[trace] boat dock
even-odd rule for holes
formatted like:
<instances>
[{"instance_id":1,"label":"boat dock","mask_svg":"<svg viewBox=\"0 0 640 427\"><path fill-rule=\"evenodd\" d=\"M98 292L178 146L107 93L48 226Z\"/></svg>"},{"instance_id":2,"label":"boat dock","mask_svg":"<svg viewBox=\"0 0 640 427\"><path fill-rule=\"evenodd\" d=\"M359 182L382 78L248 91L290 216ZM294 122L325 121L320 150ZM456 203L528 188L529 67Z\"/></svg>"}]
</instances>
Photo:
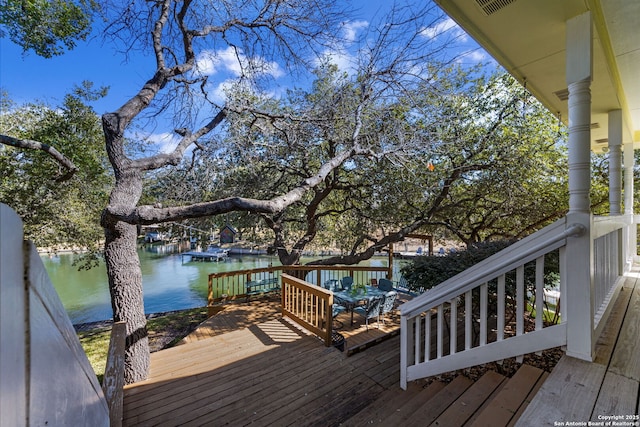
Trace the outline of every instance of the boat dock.
<instances>
[{"instance_id":1,"label":"boat dock","mask_svg":"<svg viewBox=\"0 0 640 427\"><path fill-rule=\"evenodd\" d=\"M206 261L208 262L215 261L219 261L228 257L228 250L219 250L221 251L209 252L205 252L193 251L185 252L181 254L183 264L185 261L185 257L189 257L189 261L198 261L202 262Z\"/></svg>"}]
</instances>

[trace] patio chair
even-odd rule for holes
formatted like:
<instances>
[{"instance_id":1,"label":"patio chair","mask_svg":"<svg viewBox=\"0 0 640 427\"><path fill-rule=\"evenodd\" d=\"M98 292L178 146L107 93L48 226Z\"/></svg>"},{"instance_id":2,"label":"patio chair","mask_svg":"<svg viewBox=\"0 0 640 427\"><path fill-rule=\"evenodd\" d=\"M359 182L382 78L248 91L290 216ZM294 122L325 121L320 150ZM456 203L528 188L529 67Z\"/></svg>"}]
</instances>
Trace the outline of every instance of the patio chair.
<instances>
[{"instance_id":1,"label":"patio chair","mask_svg":"<svg viewBox=\"0 0 640 427\"><path fill-rule=\"evenodd\" d=\"M404 277L400 277L399 281L395 282L394 289L399 292L415 297L426 291L422 288L414 289L412 290L408 282Z\"/></svg>"},{"instance_id":2,"label":"patio chair","mask_svg":"<svg viewBox=\"0 0 640 427\"><path fill-rule=\"evenodd\" d=\"M376 318L378 327L379 329L379 322L381 307L383 302L384 296L378 296L372 298L368 300L367 304L363 306L356 307L353 311L358 313L365 317L365 324L368 331L368 320L371 318Z\"/></svg>"},{"instance_id":3,"label":"patio chair","mask_svg":"<svg viewBox=\"0 0 640 427\"><path fill-rule=\"evenodd\" d=\"M326 289L330 290L331 291L335 291L340 290L339 281L336 279L329 279L324 282L322 286Z\"/></svg>"},{"instance_id":4,"label":"patio chair","mask_svg":"<svg viewBox=\"0 0 640 427\"><path fill-rule=\"evenodd\" d=\"M347 310L346 307L339 304L334 303L332 306L332 317L334 318L340 314L341 313L346 311Z\"/></svg>"},{"instance_id":5,"label":"patio chair","mask_svg":"<svg viewBox=\"0 0 640 427\"><path fill-rule=\"evenodd\" d=\"M380 311L380 316L382 319L383 326L385 323L385 314L393 311L396 298L397 298L397 292L391 291L386 293Z\"/></svg>"},{"instance_id":6,"label":"patio chair","mask_svg":"<svg viewBox=\"0 0 640 427\"><path fill-rule=\"evenodd\" d=\"M378 283L378 289L382 290L383 291L389 292L393 290L393 282L390 280L385 278L381 278Z\"/></svg>"},{"instance_id":7,"label":"patio chair","mask_svg":"<svg viewBox=\"0 0 640 427\"><path fill-rule=\"evenodd\" d=\"M346 276L341 279L341 286L343 290L351 290L353 283L353 278L349 276Z\"/></svg>"},{"instance_id":8,"label":"patio chair","mask_svg":"<svg viewBox=\"0 0 640 427\"><path fill-rule=\"evenodd\" d=\"M338 326L333 329L339 329L343 327L342 322L336 319L337 316L341 313L346 311L348 309L344 306L339 304L334 303L332 306L332 321L336 323L337 325Z\"/></svg>"}]
</instances>

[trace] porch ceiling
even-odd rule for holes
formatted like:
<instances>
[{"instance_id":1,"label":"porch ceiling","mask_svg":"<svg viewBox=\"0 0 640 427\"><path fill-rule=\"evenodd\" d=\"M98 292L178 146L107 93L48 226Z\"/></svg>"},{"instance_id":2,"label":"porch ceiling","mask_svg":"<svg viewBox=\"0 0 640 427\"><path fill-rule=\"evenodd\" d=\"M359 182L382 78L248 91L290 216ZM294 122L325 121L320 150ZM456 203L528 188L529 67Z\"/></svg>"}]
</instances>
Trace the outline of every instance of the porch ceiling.
<instances>
[{"instance_id":1,"label":"porch ceiling","mask_svg":"<svg viewBox=\"0 0 640 427\"><path fill-rule=\"evenodd\" d=\"M566 122L568 115L568 104L566 99L561 99L558 94L566 91L565 66L565 21L591 9L594 25L594 55L592 91L592 122L591 147L594 152L601 152L608 137L608 111L622 108L623 114L623 143L633 142L640 148L640 1L633 0L434 0L509 72L521 82L526 82L526 86L547 108Z\"/></svg>"}]
</instances>

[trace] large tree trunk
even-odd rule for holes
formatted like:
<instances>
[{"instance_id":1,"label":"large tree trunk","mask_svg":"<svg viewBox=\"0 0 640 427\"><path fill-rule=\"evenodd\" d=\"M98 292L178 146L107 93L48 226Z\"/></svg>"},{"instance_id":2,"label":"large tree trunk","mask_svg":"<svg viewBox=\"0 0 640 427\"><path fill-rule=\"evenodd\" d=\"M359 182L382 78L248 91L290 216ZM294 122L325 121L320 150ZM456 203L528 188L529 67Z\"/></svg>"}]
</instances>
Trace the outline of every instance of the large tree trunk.
<instances>
[{"instance_id":1,"label":"large tree trunk","mask_svg":"<svg viewBox=\"0 0 640 427\"><path fill-rule=\"evenodd\" d=\"M137 227L123 222L117 222L111 227L105 229L105 248L104 255L107 267L107 274L109 278L109 291L111 295L111 305L113 309L113 320L117 322L122 321L126 322L127 337L125 355L125 382L129 384L146 379L149 371L149 340L147 334L147 322L144 313L144 304L142 290L142 275L136 245Z\"/></svg>"},{"instance_id":2,"label":"large tree trunk","mask_svg":"<svg viewBox=\"0 0 640 427\"><path fill-rule=\"evenodd\" d=\"M128 384L146 379L149 371L149 348L143 299L142 278L136 242L137 236L137 226L118 221L105 227L105 256L114 320L115 321L126 321L125 382Z\"/></svg>"},{"instance_id":3,"label":"large tree trunk","mask_svg":"<svg viewBox=\"0 0 640 427\"><path fill-rule=\"evenodd\" d=\"M110 195L109 206L105 209L101 221L105 231L105 257L114 321L126 321L125 372L125 382L128 384L146 379L148 375L150 356L143 297L142 276L137 248L137 225L124 222L118 219L114 214L126 213L134 210L142 193L142 178L138 169L121 167L116 169L116 184Z\"/></svg>"}]
</instances>

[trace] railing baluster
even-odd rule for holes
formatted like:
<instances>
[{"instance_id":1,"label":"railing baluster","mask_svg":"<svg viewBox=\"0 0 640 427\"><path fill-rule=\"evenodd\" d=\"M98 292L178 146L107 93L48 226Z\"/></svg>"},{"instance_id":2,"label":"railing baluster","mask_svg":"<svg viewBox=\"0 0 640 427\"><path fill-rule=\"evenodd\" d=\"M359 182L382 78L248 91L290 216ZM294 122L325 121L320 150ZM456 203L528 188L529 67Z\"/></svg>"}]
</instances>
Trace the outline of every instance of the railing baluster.
<instances>
[{"instance_id":1,"label":"railing baluster","mask_svg":"<svg viewBox=\"0 0 640 427\"><path fill-rule=\"evenodd\" d=\"M525 299L524 278L524 264L516 268L516 306L517 310L516 329L516 335L519 336L524 333L524 303ZM517 363L523 363L523 354L516 357Z\"/></svg>"},{"instance_id":2,"label":"railing baluster","mask_svg":"<svg viewBox=\"0 0 640 427\"><path fill-rule=\"evenodd\" d=\"M471 348L472 340L472 291L467 291L465 294L465 349L467 350Z\"/></svg>"},{"instance_id":3,"label":"railing baluster","mask_svg":"<svg viewBox=\"0 0 640 427\"><path fill-rule=\"evenodd\" d=\"M518 336L523 334L524 330L524 299L524 264L516 268L516 335Z\"/></svg>"},{"instance_id":4,"label":"railing baluster","mask_svg":"<svg viewBox=\"0 0 640 427\"><path fill-rule=\"evenodd\" d=\"M498 277L497 286L497 341L501 341L504 339L505 323L505 307L506 303L505 288L505 275L503 274Z\"/></svg>"},{"instance_id":5,"label":"railing baluster","mask_svg":"<svg viewBox=\"0 0 640 427\"><path fill-rule=\"evenodd\" d=\"M450 342L450 354L455 354L457 351L457 299L453 298L450 302L450 332L449 336Z\"/></svg>"},{"instance_id":6,"label":"railing baluster","mask_svg":"<svg viewBox=\"0 0 640 427\"><path fill-rule=\"evenodd\" d=\"M443 304L440 304L437 309L437 358L441 358L443 354L443 346L444 342L443 333L444 329L443 324Z\"/></svg>"},{"instance_id":7,"label":"railing baluster","mask_svg":"<svg viewBox=\"0 0 640 427\"><path fill-rule=\"evenodd\" d=\"M425 337L424 341L425 357L425 362L431 360L431 317L432 315L430 310L426 312L425 321Z\"/></svg>"},{"instance_id":8,"label":"railing baluster","mask_svg":"<svg viewBox=\"0 0 640 427\"><path fill-rule=\"evenodd\" d=\"M422 360L420 356L421 346L420 347L421 339L420 333L421 325L421 316L417 316L413 318L414 330L414 356L415 364L418 364Z\"/></svg>"},{"instance_id":9,"label":"railing baluster","mask_svg":"<svg viewBox=\"0 0 640 427\"><path fill-rule=\"evenodd\" d=\"M535 326L536 330L540 330L543 328L544 312L544 255L536 259L536 274L535 278L536 290L535 299L536 317Z\"/></svg>"},{"instance_id":10,"label":"railing baluster","mask_svg":"<svg viewBox=\"0 0 640 427\"><path fill-rule=\"evenodd\" d=\"M482 346L487 345L488 314L488 286L486 282L480 286L480 340L479 345Z\"/></svg>"}]
</instances>

